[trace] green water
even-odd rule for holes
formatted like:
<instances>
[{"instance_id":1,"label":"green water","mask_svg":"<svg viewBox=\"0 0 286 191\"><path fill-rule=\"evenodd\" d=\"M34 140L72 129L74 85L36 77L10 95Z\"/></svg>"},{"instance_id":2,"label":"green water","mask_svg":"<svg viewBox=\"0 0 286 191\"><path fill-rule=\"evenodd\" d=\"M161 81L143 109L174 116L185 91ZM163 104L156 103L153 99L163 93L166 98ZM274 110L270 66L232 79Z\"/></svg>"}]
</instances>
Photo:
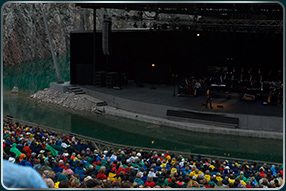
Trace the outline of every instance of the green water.
<instances>
[{"instance_id":1,"label":"green water","mask_svg":"<svg viewBox=\"0 0 286 191\"><path fill-rule=\"evenodd\" d=\"M159 126L141 122L116 117L106 116L99 116L95 114L84 112L79 113L72 110L53 105L38 102L30 98L30 94L49 86L49 82L56 81L56 77L52 62L52 59L43 59L17 66L4 68L3 85L4 83L3 104L3 108L4 114L13 116L16 118L44 125L49 126L100 139L116 143L129 145L182 151L189 152L222 156L229 154L231 157L278 162L283 162L283 142L278 140L251 138L232 136L224 136L200 133L195 133L163 126ZM61 73L65 81L69 81L69 60L66 55L62 55L59 59ZM21 91L19 94L13 94L9 92L16 83Z\"/></svg>"},{"instance_id":2,"label":"green water","mask_svg":"<svg viewBox=\"0 0 286 191\"><path fill-rule=\"evenodd\" d=\"M49 88L49 83L57 81L57 78L52 58L46 58L44 59L36 60L32 62L24 63L14 66L5 67L3 70L3 87L4 91L10 91L14 85L17 85L21 91L25 91L33 93L45 88ZM69 53L62 55L57 59L62 80L69 81L70 77L69 58Z\"/></svg>"}]
</instances>

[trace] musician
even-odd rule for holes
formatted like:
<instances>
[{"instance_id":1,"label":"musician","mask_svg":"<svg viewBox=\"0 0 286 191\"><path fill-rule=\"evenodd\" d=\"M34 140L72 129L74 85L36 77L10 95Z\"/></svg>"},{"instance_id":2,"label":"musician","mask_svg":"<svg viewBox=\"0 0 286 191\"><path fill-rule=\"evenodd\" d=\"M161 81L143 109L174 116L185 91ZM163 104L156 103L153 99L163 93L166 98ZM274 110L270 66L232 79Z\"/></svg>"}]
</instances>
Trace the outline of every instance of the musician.
<instances>
[{"instance_id":1,"label":"musician","mask_svg":"<svg viewBox=\"0 0 286 191\"><path fill-rule=\"evenodd\" d=\"M244 84L244 78L243 73L241 73L238 81L239 86L242 87Z\"/></svg>"},{"instance_id":2,"label":"musician","mask_svg":"<svg viewBox=\"0 0 286 191\"><path fill-rule=\"evenodd\" d=\"M230 80L231 82L229 83L231 83L230 87L233 88L234 88L236 84L234 83L236 83L236 79L234 74L233 73Z\"/></svg>"},{"instance_id":3,"label":"musician","mask_svg":"<svg viewBox=\"0 0 286 191\"><path fill-rule=\"evenodd\" d=\"M234 75L236 71L235 67L233 67L232 72Z\"/></svg>"},{"instance_id":4,"label":"musician","mask_svg":"<svg viewBox=\"0 0 286 191\"><path fill-rule=\"evenodd\" d=\"M220 75L219 80L219 84L224 84L224 79L223 75Z\"/></svg>"},{"instance_id":5,"label":"musician","mask_svg":"<svg viewBox=\"0 0 286 191\"><path fill-rule=\"evenodd\" d=\"M261 68L258 68L258 73L257 71L258 75L258 76L262 75L262 71Z\"/></svg>"},{"instance_id":6,"label":"musician","mask_svg":"<svg viewBox=\"0 0 286 191\"><path fill-rule=\"evenodd\" d=\"M255 86L255 82L256 82L251 73L249 76L249 86L247 87L252 88Z\"/></svg>"},{"instance_id":7,"label":"musician","mask_svg":"<svg viewBox=\"0 0 286 191\"><path fill-rule=\"evenodd\" d=\"M208 102L210 105L211 110L212 108L212 102L211 104L212 98L212 94L211 96L212 93L209 87L206 92L206 108L208 108Z\"/></svg>"},{"instance_id":8,"label":"musician","mask_svg":"<svg viewBox=\"0 0 286 191\"><path fill-rule=\"evenodd\" d=\"M250 76L252 73L252 68L249 68L248 73Z\"/></svg>"},{"instance_id":9,"label":"musician","mask_svg":"<svg viewBox=\"0 0 286 191\"><path fill-rule=\"evenodd\" d=\"M262 74L261 73L259 79L260 87L260 91L263 91L264 89L264 83Z\"/></svg>"},{"instance_id":10,"label":"musician","mask_svg":"<svg viewBox=\"0 0 286 191\"><path fill-rule=\"evenodd\" d=\"M274 85L270 90L268 97L268 103L277 104L278 100L279 91L278 90Z\"/></svg>"},{"instance_id":11,"label":"musician","mask_svg":"<svg viewBox=\"0 0 286 191\"><path fill-rule=\"evenodd\" d=\"M185 88L186 92L186 94L190 94L192 90L192 84L188 78L185 78L184 83Z\"/></svg>"},{"instance_id":12,"label":"musician","mask_svg":"<svg viewBox=\"0 0 286 191\"><path fill-rule=\"evenodd\" d=\"M198 89L202 88L201 82L201 78L198 82L196 79L195 84L195 88Z\"/></svg>"},{"instance_id":13,"label":"musician","mask_svg":"<svg viewBox=\"0 0 286 191\"><path fill-rule=\"evenodd\" d=\"M250 73L249 78L249 82L251 83L254 79L252 75Z\"/></svg>"}]
</instances>

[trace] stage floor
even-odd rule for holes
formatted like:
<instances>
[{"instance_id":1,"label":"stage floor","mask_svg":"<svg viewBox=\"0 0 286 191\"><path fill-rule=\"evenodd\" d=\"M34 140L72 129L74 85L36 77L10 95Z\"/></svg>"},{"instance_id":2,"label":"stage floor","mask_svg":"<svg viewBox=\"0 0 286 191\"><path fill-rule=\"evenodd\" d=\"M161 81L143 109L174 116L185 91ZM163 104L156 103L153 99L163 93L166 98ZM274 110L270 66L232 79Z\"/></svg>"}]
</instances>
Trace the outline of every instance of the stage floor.
<instances>
[{"instance_id":1,"label":"stage floor","mask_svg":"<svg viewBox=\"0 0 286 191\"><path fill-rule=\"evenodd\" d=\"M274 105L263 105L261 101L240 101L238 93L220 93L221 96L212 100L213 109L205 108L205 103L206 99L204 95L195 97L178 96L177 86L175 89L175 97L174 94L174 86L169 85L153 85L157 88L151 90L152 84L144 84L144 87L136 87L136 85L133 81L129 81L128 85L122 89L118 90L111 88L95 86L81 86L93 91L97 91L109 95L127 99L132 100L149 103L166 106L170 106L184 109L196 111L226 113L244 114L253 115L283 117L283 107ZM227 95L231 95L231 99L226 99ZM216 107L219 106L223 106L223 108Z\"/></svg>"}]
</instances>

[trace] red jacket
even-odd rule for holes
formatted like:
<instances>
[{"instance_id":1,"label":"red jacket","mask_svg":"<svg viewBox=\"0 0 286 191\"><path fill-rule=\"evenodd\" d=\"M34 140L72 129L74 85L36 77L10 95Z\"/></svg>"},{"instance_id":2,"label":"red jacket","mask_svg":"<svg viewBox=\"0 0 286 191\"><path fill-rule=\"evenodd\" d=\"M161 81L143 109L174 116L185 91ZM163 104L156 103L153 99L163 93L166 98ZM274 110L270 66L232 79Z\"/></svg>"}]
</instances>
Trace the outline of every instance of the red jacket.
<instances>
[{"instance_id":1,"label":"red jacket","mask_svg":"<svg viewBox=\"0 0 286 191\"><path fill-rule=\"evenodd\" d=\"M24 146L23 151L25 151L27 154L28 159L30 157L31 157L32 150L27 146Z\"/></svg>"},{"instance_id":2,"label":"red jacket","mask_svg":"<svg viewBox=\"0 0 286 191\"><path fill-rule=\"evenodd\" d=\"M59 167L63 168L64 170L65 167L63 163L61 163L60 165L59 163Z\"/></svg>"},{"instance_id":3,"label":"red jacket","mask_svg":"<svg viewBox=\"0 0 286 191\"><path fill-rule=\"evenodd\" d=\"M103 173L98 173L97 178L97 179L104 180L102 179L107 179L107 176Z\"/></svg>"},{"instance_id":4,"label":"red jacket","mask_svg":"<svg viewBox=\"0 0 286 191\"><path fill-rule=\"evenodd\" d=\"M164 159L163 158L159 156L158 159L162 160L161 161L161 163Z\"/></svg>"},{"instance_id":5,"label":"red jacket","mask_svg":"<svg viewBox=\"0 0 286 191\"><path fill-rule=\"evenodd\" d=\"M186 182L183 181L179 182L178 180L176 183L181 186Z\"/></svg>"},{"instance_id":6,"label":"red jacket","mask_svg":"<svg viewBox=\"0 0 286 191\"><path fill-rule=\"evenodd\" d=\"M154 187L155 185L154 181L150 182L146 182L145 185L146 187L151 186L149 187Z\"/></svg>"},{"instance_id":7,"label":"red jacket","mask_svg":"<svg viewBox=\"0 0 286 191\"><path fill-rule=\"evenodd\" d=\"M121 171L123 171L125 176L126 173L123 168L118 168L117 175L119 175Z\"/></svg>"},{"instance_id":8,"label":"red jacket","mask_svg":"<svg viewBox=\"0 0 286 191\"><path fill-rule=\"evenodd\" d=\"M260 175L262 178L265 174L265 172L263 171L262 172L261 170Z\"/></svg>"},{"instance_id":9,"label":"red jacket","mask_svg":"<svg viewBox=\"0 0 286 191\"><path fill-rule=\"evenodd\" d=\"M69 169L71 168L63 166L62 168L65 170Z\"/></svg>"}]
</instances>

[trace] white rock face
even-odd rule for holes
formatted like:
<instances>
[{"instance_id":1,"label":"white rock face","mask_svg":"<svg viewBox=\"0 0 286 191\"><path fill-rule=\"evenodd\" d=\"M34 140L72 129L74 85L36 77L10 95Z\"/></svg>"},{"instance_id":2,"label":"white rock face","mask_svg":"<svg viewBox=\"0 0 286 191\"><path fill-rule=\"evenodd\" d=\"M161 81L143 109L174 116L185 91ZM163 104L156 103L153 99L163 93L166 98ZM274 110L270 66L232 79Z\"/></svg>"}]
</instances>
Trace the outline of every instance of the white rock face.
<instances>
[{"instance_id":1,"label":"white rock face","mask_svg":"<svg viewBox=\"0 0 286 191\"><path fill-rule=\"evenodd\" d=\"M76 95L73 93L68 92L64 93L62 93L58 91L52 89L46 88L45 90L39 91L31 96L31 98L35 99L41 102L50 103L62 106L68 108L81 111L87 111L92 112L96 107L96 103L80 95Z\"/></svg>"}]
</instances>

